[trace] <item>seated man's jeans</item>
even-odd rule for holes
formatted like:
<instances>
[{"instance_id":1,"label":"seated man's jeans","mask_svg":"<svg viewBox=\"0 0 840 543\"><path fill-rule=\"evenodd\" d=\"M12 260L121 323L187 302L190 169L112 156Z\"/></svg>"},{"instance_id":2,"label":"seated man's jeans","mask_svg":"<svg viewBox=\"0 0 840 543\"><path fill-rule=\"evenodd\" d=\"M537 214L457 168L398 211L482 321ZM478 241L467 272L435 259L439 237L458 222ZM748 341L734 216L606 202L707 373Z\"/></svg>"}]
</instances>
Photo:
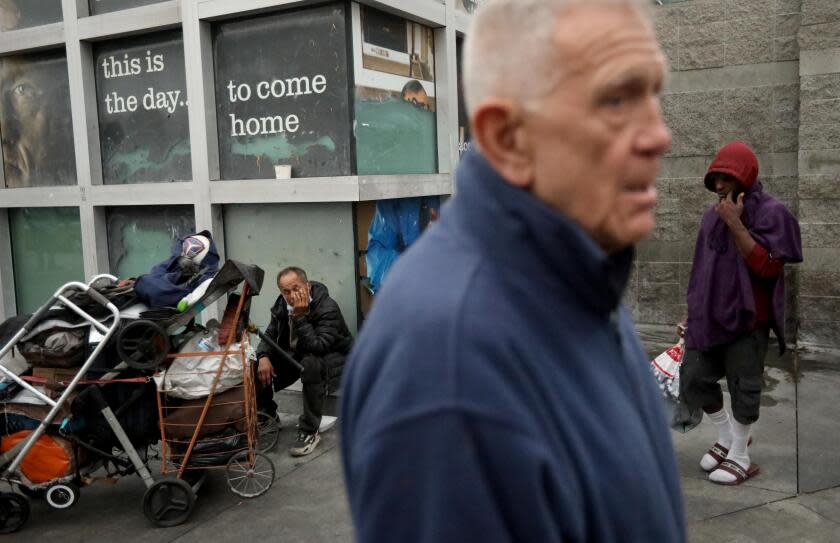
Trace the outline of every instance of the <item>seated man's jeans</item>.
<instances>
[{"instance_id":1,"label":"seated man's jeans","mask_svg":"<svg viewBox=\"0 0 840 543\"><path fill-rule=\"evenodd\" d=\"M257 404L258 410L273 415L277 413L277 405L272 398L275 390L283 390L295 382L300 378L303 386L303 411L299 418L299 429L306 433L315 433L320 426L328 383L337 380L336 373L340 371L346 356L339 353L330 353L323 357L307 355L298 360L303 366L302 373L279 357L269 356L276 375L271 386L262 386L257 378Z\"/></svg>"}]
</instances>

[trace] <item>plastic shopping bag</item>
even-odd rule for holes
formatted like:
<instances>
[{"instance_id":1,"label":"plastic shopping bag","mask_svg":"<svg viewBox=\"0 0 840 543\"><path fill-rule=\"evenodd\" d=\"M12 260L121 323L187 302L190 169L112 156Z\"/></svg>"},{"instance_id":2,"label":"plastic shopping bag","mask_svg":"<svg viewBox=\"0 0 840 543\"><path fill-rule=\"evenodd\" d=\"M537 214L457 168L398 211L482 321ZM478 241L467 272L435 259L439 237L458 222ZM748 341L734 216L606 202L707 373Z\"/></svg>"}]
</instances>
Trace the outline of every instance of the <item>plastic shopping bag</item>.
<instances>
[{"instance_id":1,"label":"plastic shopping bag","mask_svg":"<svg viewBox=\"0 0 840 543\"><path fill-rule=\"evenodd\" d=\"M685 342L681 339L679 343L668 349L651 361L651 369L661 392L670 423L672 429L681 433L685 433L699 425L702 419L702 409L691 411L680 399L680 368L685 355Z\"/></svg>"},{"instance_id":2,"label":"plastic shopping bag","mask_svg":"<svg viewBox=\"0 0 840 543\"><path fill-rule=\"evenodd\" d=\"M678 401L679 397L679 372L681 363L685 352L684 341L681 339L679 343L665 351L654 359L651 363L651 368L653 372L665 400Z\"/></svg>"}]
</instances>

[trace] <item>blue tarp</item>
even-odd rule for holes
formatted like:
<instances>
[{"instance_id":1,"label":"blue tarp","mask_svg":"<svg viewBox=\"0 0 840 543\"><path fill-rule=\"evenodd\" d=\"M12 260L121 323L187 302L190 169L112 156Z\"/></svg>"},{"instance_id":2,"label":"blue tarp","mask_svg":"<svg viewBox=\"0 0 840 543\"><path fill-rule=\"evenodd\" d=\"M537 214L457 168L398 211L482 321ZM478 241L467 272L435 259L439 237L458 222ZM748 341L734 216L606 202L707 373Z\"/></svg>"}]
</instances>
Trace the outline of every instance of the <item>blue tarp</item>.
<instances>
[{"instance_id":1,"label":"blue tarp","mask_svg":"<svg viewBox=\"0 0 840 543\"><path fill-rule=\"evenodd\" d=\"M412 244L419 238L422 232L429 223L433 212L438 213L440 206L440 197L434 196L379 201L376 206L376 211L368 231L368 247L366 255L367 273L374 293L379 289L388 271L396 259Z\"/></svg>"}]
</instances>

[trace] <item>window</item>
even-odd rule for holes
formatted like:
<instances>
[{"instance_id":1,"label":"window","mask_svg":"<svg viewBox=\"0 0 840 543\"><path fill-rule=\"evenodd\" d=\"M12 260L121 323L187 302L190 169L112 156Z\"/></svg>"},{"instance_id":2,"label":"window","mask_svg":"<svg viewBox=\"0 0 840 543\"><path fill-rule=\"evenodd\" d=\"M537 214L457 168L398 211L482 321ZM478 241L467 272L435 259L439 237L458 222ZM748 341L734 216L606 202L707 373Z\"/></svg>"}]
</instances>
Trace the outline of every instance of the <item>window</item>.
<instances>
[{"instance_id":1,"label":"window","mask_svg":"<svg viewBox=\"0 0 840 543\"><path fill-rule=\"evenodd\" d=\"M31 313L48 301L57 288L69 281L83 281L84 272L79 212L74 208L22 208L10 210L9 215L16 297L18 314L26 314Z\"/></svg>"},{"instance_id":2,"label":"window","mask_svg":"<svg viewBox=\"0 0 840 543\"><path fill-rule=\"evenodd\" d=\"M117 184L151 182L182 181L192 179L187 95L186 90L183 44L180 31L172 31L101 44L95 48L96 80L104 184Z\"/></svg>"},{"instance_id":3,"label":"window","mask_svg":"<svg viewBox=\"0 0 840 543\"><path fill-rule=\"evenodd\" d=\"M348 108L347 47L344 3L277 13L273 15L222 23L215 27L214 40L220 169L222 179L257 179L351 175L350 113Z\"/></svg>"},{"instance_id":4,"label":"window","mask_svg":"<svg viewBox=\"0 0 840 543\"><path fill-rule=\"evenodd\" d=\"M487 0L454 0L454 3L457 10L471 14L475 12L476 9Z\"/></svg>"},{"instance_id":5,"label":"window","mask_svg":"<svg viewBox=\"0 0 840 543\"><path fill-rule=\"evenodd\" d=\"M174 241L195 231L194 211L192 206L134 206L109 208L106 213L110 270L112 274L122 278L135 277L149 272L154 265L167 259L171 254L171 248Z\"/></svg>"},{"instance_id":6,"label":"window","mask_svg":"<svg viewBox=\"0 0 840 543\"><path fill-rule=\"evenodd\" d=\"M357 168L359 174L391 174L436 173L437 161L434 34L431 28L354 3L354 32L360 32L354 52L356 69L355 128L357 151Z\"/></svg>"},{"instance_id":7,"label":"window","mask_svg":"<svg viewBox=\"0 0 840 543\"><path fill-rule=\"evenodd\" d=\"M440 196L382 200L377 202L372 210L369 203L360 204L357 209L357 228L360 236L366 238L359 246L366 256L360 264L363 284L373 295L379 290L393 264L405 250L415 242L430 224L438 217L440 208Z\"/></svg>"},{"instance_id":8,"label":"window","mask_svg":"<svg viewBox=\"0 0 840 543\"><path fill-rule=\"evenodd\" d=\"M61 0L0 0L0 33L20 29L58 22L62 20L62 11Z\"/></svg>"},{"instance_id":9,"label":"window","mask_svg":"<svg viewBox=\"0 0 840 543\"><path fill-rule=\"evenodd\" d=\"M459 37L456 42L457 67L458 83L458 96L459 112L458 117L459 121L458 126L459 129L458 134L459 156L471 148L471 138L469 120L469 116L464 96L463 75L463 60L462 62L463 53L464 39Z\"/></svg>"},{"instance_id":10,"label":"window","mask_svg":"<svg viewBox=\"0 0 840 543\"><path fill-rule=\"evenodd\" d=\"M148 5L162 2L166 0L89 0L90 15L96 15L109 12L136 7Z\"/></svg>"},{"instance_id":11,"label":"window","mask_svg":"<svg viewBox=\"0 0 840 543\"><path fill-rule=\"evenodd\" d=\"M6 187L11 188L75 184L76 174L67 67L65 53L46 53L5 57L0 60L0 126Z\"/></svg>"},{"instance_id":12,"label":"window","mask_svg":"<svg viewBox=\"0 0 840 543\"><path fill-rule=\"evenodd\" d=\"M283 268L294 264L307 271L308 279L326 284L332 298L336 300L351 331L356 331L356 286L351 202L337 203L230 205L224 207L226 257L246 263L256 263L265 270L265 278L261 294L252 301L251 319L261 327L267 326L270 318L269 310L280 294L276 284L276 275Z\"/></svg>"}]
</instances>

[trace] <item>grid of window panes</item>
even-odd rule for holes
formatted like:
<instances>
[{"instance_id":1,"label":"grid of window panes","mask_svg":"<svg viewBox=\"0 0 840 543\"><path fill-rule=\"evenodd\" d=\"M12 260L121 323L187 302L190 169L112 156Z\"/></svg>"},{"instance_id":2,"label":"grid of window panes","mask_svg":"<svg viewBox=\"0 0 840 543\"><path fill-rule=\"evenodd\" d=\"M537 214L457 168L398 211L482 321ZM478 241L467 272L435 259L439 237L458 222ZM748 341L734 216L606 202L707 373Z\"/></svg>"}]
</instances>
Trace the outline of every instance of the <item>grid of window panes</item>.
<instances>
[{"instance_id":1,"label":"grid of window panes","mask_svg":"<svg viewBox=\"0 0 840 543\"><path fill-rule=\"evenodd\" d=\"M3 165L0 190L0 236L9 237L0 247L10 264L0 270L0 292L13 292L13 303L3 299L0 316L31 312L63 282L83 279L86 272L109 272L123 278L139 276L167 257L175 240L212 224L227 256L259 264L271 279L285 265L305 265L313 278L325 281L353 323L395 259L428 224L447 189L431 195L411 180L449 174L454 164L441 165L442 142L455 142L454 157L469 144L463 115L442 128L438 114L441 95L459 87L441 85L442 66L456 62L454 47L443 47L453 59L442 58L438 50L457 30L444 27L446 8L468 16L482 3L478 0L396 0L386 12L363 0L305 1L252 10L248 0L218 16L202 19L197 0L90 0L79 3L71 18L62 13L62 0L3 0L0 4L0 126ZM349 179L356 175L406 178L405 190L390 191L386 200L359 202L327 194L317 201L282 196L254 197L252 180L268 187L315 178ZM82 28L86 17L99 17L95 36L61 43L71 25ZM213 189L198 185L197 175L210 182L242 184L241 200L235 185L221 201L212 200ZM188 89L204 96L207 108L200 123L191 115ZM198 61L184 51L197 51L203 68L199 84L190 86L190 66ZM270 280L254 315L270 306L276 293ZM413 13L441 13L434 24ZM196 159L196 139L208 148ZM155 21L179 13L181 22ZM109 25L132 27L108 34ZM186 31L196 23L202 33ZM96 252L94 271L88 263Z\"/></svg>"}]
</instances>

